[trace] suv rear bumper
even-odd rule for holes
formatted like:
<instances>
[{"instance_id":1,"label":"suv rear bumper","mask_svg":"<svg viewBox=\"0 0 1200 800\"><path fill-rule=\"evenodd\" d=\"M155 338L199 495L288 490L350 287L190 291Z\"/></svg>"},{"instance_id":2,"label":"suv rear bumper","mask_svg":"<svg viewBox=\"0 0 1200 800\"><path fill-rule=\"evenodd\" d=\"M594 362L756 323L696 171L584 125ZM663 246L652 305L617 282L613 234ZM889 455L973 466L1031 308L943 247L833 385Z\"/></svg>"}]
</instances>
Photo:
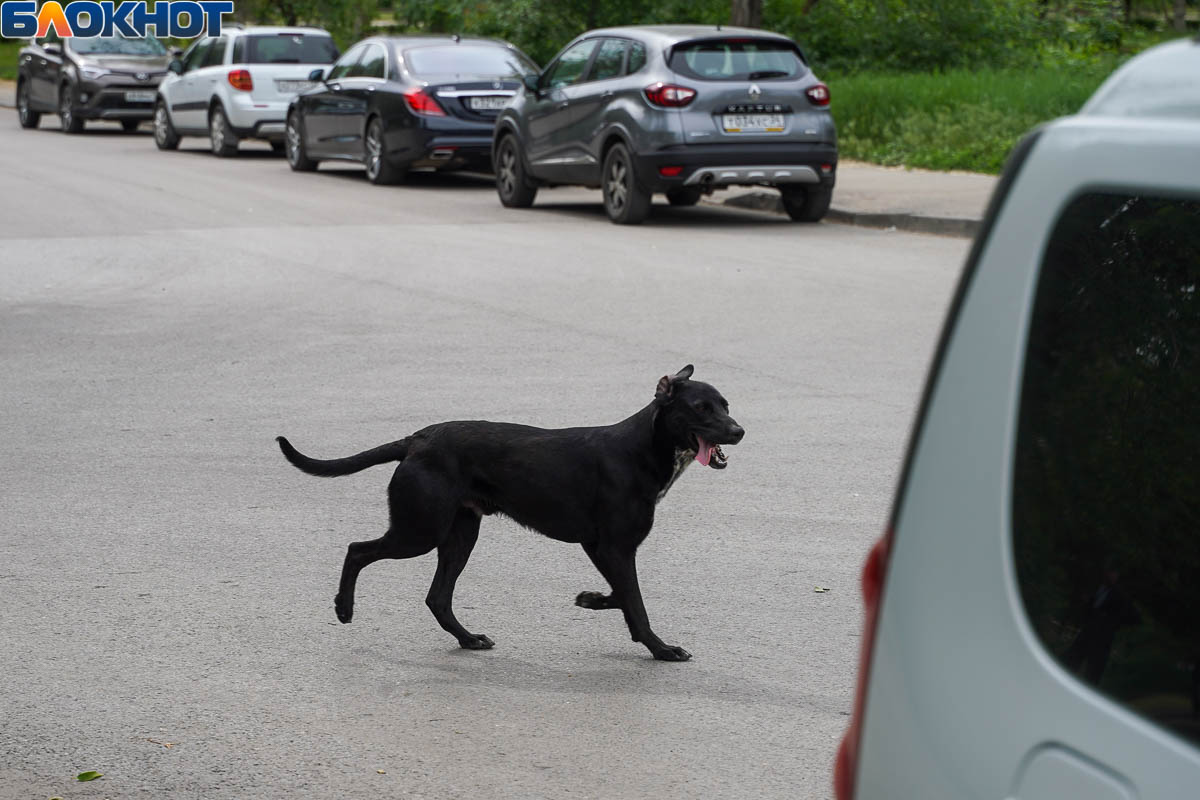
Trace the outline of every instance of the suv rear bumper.
<instances>
[{"instance_id":1,"label":"suv rear bumper","mask_svg":"<svg viewBox=\"0 0 1200 800\"><path fill-rule=\"evenodd\" d=\"M688 146L661 150L653 153L634 156L635 166L640 183L654 192L662 192L683 186L776 185L787 183L833 186L836 178L837 146L825 143L761 143L755 144ZM669 167L682 167L677 175L665 176L660 170Z\"/></svg>"}]
</instances>

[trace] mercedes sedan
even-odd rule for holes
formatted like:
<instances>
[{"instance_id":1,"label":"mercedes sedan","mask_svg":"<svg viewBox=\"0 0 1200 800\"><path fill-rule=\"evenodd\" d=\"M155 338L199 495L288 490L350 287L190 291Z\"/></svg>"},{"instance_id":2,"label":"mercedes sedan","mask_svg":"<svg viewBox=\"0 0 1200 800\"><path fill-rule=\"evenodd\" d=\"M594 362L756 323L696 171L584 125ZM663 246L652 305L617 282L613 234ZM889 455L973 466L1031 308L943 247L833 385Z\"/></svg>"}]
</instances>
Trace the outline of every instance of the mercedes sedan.
<instances>
[{"instance_id":1,"label":"mercedes sedan","mask_svg":"<svg viewBox=\"0 0 1200 800\"><path fill-rule=\"evenodd\" d=\"M377 184L400 183L410 170L490 169L492 134L497 115L509 102L526 76L537 75L537 65L512 45L495 40L454 36L424 36L416 37L373 37L355 44L327 70L314 70L309 77L316 85L296 97L289 107L286 129L286 153L292 170L311 171L323 160L345 160L364 163L368 180Z\"/></svg>"}]
</instances>

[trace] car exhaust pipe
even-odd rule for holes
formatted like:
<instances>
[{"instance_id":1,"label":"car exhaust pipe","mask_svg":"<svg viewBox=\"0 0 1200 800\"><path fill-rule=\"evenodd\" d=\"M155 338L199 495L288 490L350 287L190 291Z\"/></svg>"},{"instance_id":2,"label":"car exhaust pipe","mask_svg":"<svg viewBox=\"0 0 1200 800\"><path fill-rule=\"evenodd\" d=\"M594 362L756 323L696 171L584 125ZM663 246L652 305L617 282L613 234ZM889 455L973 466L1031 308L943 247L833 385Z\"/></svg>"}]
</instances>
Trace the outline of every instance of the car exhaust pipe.
<instances>
[{"instance_id":1,"label":"car exhaust pipe","mask_svg":"<svg viewBox=\"0 0 1200 800\"><path fill-rule=\"evenodd\" d=\"M430 157L432 160L441 161L448 160L454 156L455 152L455 148L444 148L436 148L431 152Z\"/></svg>"},{"instance_id":2,"label":"car exhaust pipe","mask_svg":"<svg viewBox=\"0 0 1200 800\"><path fill-rule=\"evenodd\" d=\"M714 191L714 184L715 180L712 172L706 172L700 177L699 184L702 192L706 195L711 195Z\"/></svg>"}]
</instances>

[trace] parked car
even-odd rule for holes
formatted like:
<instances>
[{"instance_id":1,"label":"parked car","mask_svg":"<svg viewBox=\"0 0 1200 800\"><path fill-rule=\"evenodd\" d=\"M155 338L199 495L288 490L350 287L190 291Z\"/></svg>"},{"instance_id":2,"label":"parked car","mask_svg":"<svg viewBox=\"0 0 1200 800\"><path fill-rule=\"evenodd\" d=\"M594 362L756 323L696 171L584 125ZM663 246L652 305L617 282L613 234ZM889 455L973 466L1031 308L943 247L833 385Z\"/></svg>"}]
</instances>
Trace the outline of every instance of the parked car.
<instances>
[{"instance_id":1,"label":"parked car","mask_svg":"<svg viewBox=\"0 0 1200 800\"><path fill-rule=\"evenodd\" d=\"M411 169L490 169L492 132L498 112L510 101L525 75L537 75L537 66L515 47L502 41L454 36L424 36L416 37L372 37L356 44L327 71L316 69L309 78L317 85L296 97L288 110L287 153L292 170L313 171L322 160L333 159L362 162L372 184L399 183Z\"/></svg>"},{"instance_id":2,"label":"parked car","mask_svg":"<svg viewBox=\"0 0 1200 800\"><path fill-rule=\"evenodd\" d=\"M49 35L31 41L19 51L16 97L19 120L23 128L36 128L43 113L58 113L63 132L77 133L83 130L88 119L118 121L127 132L135 131L140 122L152 118L155 91L166 72L171 55L156 38L99 37L87 38L73 37L61 39L51 30Z\"/></svg>"},{"instance_id":3,"label":"parked car","mask_svg":"<svg viewBox=\"0 0 1200 800\"><path fill-rule=\"evenodd\" d=\"M794 220L819 221L828 209L836 177L837 147L828 88L815 77L798 45L789 38L759 30L697 26L640 26L591 30L569 43L537 78L531 76L497 122L494 143L498 194L506 207L529 207L541 185L574 184L602 189L605 210L615 223L637 224L648 215L653 193L665 193L671 205L686 206L697 203L702 194L733 185L764 185L780 189L787 212Z\"/></svg>"},{"instance_id":4,"label":"parked car","mask_svg":"<svg viewBox=\"0 0 1200 800\"><path fill-rule=\"evenodd\" d=\"M922 401L887 532L872 550L863 572L866 619L854 717L837 757L837 798L1172 800L1197 796L1200 777L1200 430L1200 105L1196 101L1200 41L1185 40L1153 48L1118 69L1077 114L1030 133L1011 156L961 277Z\"/></svg>"},{"instance_id":5,"label":"parked car","mask_svg":"<svg viewBox=\"0 0 1200 800\"><path fill-rule=\"evenodd\" d=\"M240 139L266 139L278 151L282 151L287 107L293 96L312 85L308 77L313 69L332 63L339 53L328 31L307 27L243 27L224 25L220 36L197 39L178 61L171 62L168 75L159 87L154 112L155 143L162 150L176 150L183 135L208 136L213 155L224 157L236 155Z\"/></svg>"}]
</instances>

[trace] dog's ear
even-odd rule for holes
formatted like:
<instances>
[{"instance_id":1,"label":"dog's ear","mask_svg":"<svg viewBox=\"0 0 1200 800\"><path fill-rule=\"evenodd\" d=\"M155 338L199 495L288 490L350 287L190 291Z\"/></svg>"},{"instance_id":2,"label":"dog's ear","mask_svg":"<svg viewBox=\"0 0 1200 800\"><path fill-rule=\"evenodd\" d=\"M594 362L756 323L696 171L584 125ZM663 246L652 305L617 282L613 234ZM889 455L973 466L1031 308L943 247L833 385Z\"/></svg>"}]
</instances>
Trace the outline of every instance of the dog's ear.
<instances>
[{"instance_id":1,"label":"dog's ear","mask_svg":"<svg viewBox=\"0 0 1200 800\"><path fill-rule=\"evenodd\" d=\"M682 369L673 377L667 376L663 376L658 383L655 396L656 402L660 405L667 405L673 398L673 392L675 383L690 378L694 371L694 367L689 364Z\"/></svg>"}]
</instances>

